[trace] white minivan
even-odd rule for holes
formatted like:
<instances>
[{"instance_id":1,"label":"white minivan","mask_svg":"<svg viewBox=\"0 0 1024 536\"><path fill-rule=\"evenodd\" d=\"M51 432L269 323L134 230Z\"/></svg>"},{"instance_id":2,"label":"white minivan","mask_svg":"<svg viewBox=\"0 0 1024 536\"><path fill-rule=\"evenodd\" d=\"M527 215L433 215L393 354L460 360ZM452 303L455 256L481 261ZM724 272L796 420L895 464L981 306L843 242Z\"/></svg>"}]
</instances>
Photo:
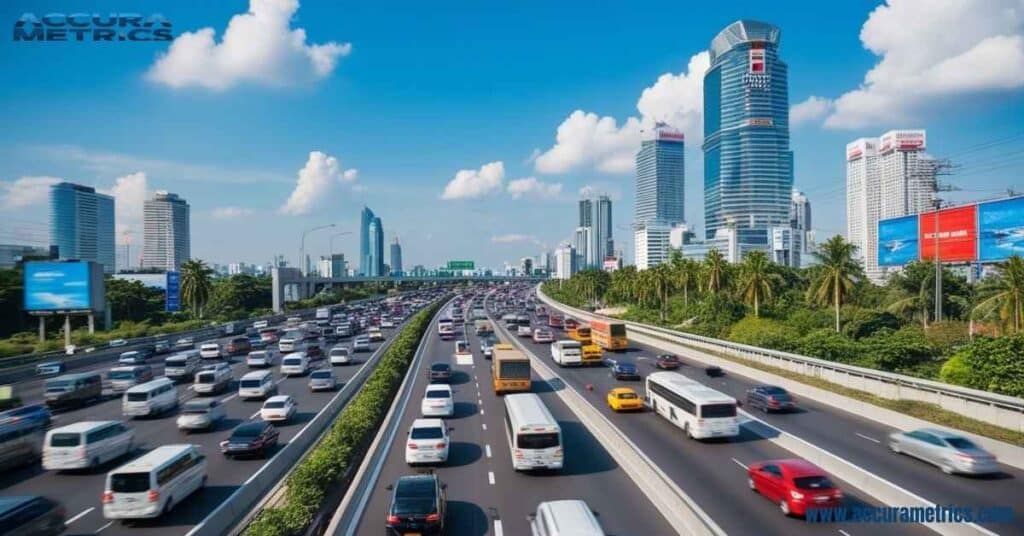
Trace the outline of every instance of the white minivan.
<instances>
[{"instance_id":1,"label":"white minivan","mask_svg":"<svg viewBox=\"0 0 1024 536\"><path fill-rule=\"evenodd\" d=\"M178 444L158 447L150 452L111 471L107 474L103 499L103 514L106 519L135 519L154 518L171 511L173 507L204 486L207 480L207 461L195 445Z\"/></svg>"},{"instance_id":2,"label":"white minivan","mask_svg":"<svg viewBox=\"0 0 1024 536\"><path fill-rule=\"evenodd\" d=\"M221 357L221 348L219 343L215 342L208 342L202 344L200 347L200 356L204 359L216 359Z\"/></svg>"},{"instance_id":3,"label":"white minivan","mask_svg":"<svg viewBox=\"0 0 1024 536\"><path fill-rule=\"evenodd\" d=\"M261 370L247 373L239 380L239 398L246 399L261 398L265 398L277 393L277 388L272 373L266 370Z\"/></svg>"},{"instance_id":4,"label":"white minivan","mask_svg":"<svg viewBox=\"0 0 1024 536\"><path fill-rule=\"evenodd\" d=\"M561 366L577 366L582 365L582 356L581 345L578 341L572 340L561 340L555 342L550 345L551 354L553 361Z\"/></svg>"},{"instance_id":5,"label":"white minivan","mask_svg":"<svg viewBox=\"0 0 1024 536\"><path fill-rule=\"evenodd\" d=\"M227 363L217 363L213 365L206 365L195 374L195 378L193 386L193 390L196 394L207 395L217 394L226 390L229 386L233 378L232 370Z\"/></svg>"},{"instance_id":6,"label":"white minivan","mask_svg":"<svg viewBox=\"0 0 1024 536\"><path fill-rule=\"evenodd\" d=\"M280 369L280 373L285 376L300 375L306 375L309 365L309 357L303 352L296 352L284 356L281 361Z\"/></svg>"},{"instance_id":7,"label":"white minivan","mask_svg":"<svg viewBox=\"0 0 1024 536\"><path fill-rule=\"evenodd\" d=\"M42 467L47 470L67 470L97 467L111 460L127 455L133 450L135 434L133 430L120 421L82 421L48 431L43 442Z\"/></svg>"},{"instance_id":8,"label":"white minivan","mask_svg":"<svg viewBox=\"0 0 1024 536\"><path fill-rule=\"evenodd\" d=\"M179 404L178 391L173 381L165 377L161 377L140 385L134 386L125 392L122 403L123 414L127 417L135 417L156 415L175 408Z\"/></svg>"}]
</instances>

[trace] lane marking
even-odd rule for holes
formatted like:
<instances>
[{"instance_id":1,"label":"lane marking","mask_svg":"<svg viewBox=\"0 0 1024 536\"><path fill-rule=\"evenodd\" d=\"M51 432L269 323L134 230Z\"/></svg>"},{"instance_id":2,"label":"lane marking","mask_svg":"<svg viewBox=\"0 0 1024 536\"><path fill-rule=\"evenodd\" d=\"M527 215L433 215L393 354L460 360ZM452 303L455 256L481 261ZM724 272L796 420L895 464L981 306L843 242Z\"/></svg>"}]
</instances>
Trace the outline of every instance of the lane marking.
<instances>
[{"instance_id":1,"label":"lane marking","mask_svg":"<svg viewBox=\"0 0 1024 536\"><path fill-rule=\"evenodd\" d=\"M489 471L488 474L488 478L490 485L495 485L495 477L493 471Z\"/></svg>"},{"instance_id":2,"label":"lane marking","mask_svg":"<svg viewBox=\"0 0 1024 536\"><path fill-rule=\"evenodd\" d=\"M486 456L487 458L491 458L492 457L492 453L491 448L489 444L486 444L485 447Z\"/></svg>"},{"instance_id":3,"label":"lane marking","mask_svg":"<svg viewBox=\"0 0 1024 536\"><path fill-rule=\"evenodd\" d=\"M250 420L254 419L260 415L260 411L257 411L257 412L250 416Z\"/></svg>"},{"instance_id":4,"label":"lane marking","mask_svg":"<svg viewBox=\"0 0 1024 536\"><path fill-rule=\"evenodd\" d=\"M480 412L480 414L483 415L485 414L484 408L483 410L481 407Z\"/></svg>"},{"instance_id":5,"label":"lane marking","mask_svg":"<svg viewBox=\"0 0 1024 536\"><path fill-rule=\"evenodd\" d=\"M495 536L503 536L503 530L502 521L496 519L494 522L494 532Z\"/></svg>"},{"instance_id":6,"label":"lane marking","mask_svg":"<svg viewBox=\"0 0 1024 536\"><path fill-rule=\"evenodd\" d=\"M234 393L234 394L228 396L220 400L220 403L224 404L238 397L238 393Z\"/></svg>"},{"instance_id":7,"label":"lane marking","mask_svg":"<svg viewBox=\"0 0 1024 536\"><path fill-rule=\"evenodd\" d=\"M65 526L70 525L91 512L95 510L95 507L91 507L87 509L69 519L65 522Z\"/></svg>"},{"instance_id":8,"label":"lane marking","mask_svg":"<svg viewBox=\"0 0 1024 536\"><path fill-rule=\"evenodd\" d=\"M114 523L112 521L102 526L93 533L97 534L109 527Z\"/></svg>"},{"instance_id":9,"label":"lane marking","mask_svg":"<svg viewBox=\"0 0 1024 536\"><path fill-rule=\"evenodd\" d=\"M749 469L748 468L748 466L744 464L737 459L736 458L732 458L732 462L733 461L740 466L745 470Z\"/></svg>"},{"instance_id":10,"label":"lane marking","mask_svg":"<svg viewBox=\"0 0 1024 536\"><path fill-rule=\"evenodd\" d=\"M487 426L486 423L482 423L482 428L483 430L487 430Z\"/></svg>"},{"instance_id":11,"label":"lane marking","mask_svg":"<svg viewBox=\"0 0 1024 536\"><path fill-rule=\"evenodd\" d=\"M881 442L881 441L865 435L858 433L854 434L864 439L868 440L877 444Z\"/></svg>"},{"instance_id":12,"label":"lane marking","mask_svg":"<svg viewBox=\"0 0 1024 536\"><path fill-rule=\"evenodd\" d=\"M851 536L849 533L842 529L838 529L838 532L843 535L846 536Z\"/></svg>"}]
</instances>

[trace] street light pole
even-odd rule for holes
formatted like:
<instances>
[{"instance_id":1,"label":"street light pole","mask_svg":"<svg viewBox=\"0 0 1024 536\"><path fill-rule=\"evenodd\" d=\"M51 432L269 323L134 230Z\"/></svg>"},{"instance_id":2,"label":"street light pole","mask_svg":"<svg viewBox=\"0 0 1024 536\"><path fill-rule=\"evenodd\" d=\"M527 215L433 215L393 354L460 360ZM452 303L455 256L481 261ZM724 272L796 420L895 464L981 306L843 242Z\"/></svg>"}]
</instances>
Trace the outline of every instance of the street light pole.
<instances>
[{"instance_id":1,"label":"street light pole","mask_svg":"<svg viewBox=\"0 0 1024 536\"><path fill-rule=\"evenodd\" d=\"M935 321L938 322L942 320L942 277L941 258L939 248L940 244L939 237L939 210L941 206L941 201L936 199L935 206L934 231L934 257L936 273L935 274Z\"/></svg>"},{"instance_id":2,"label":"street light pole","mask_svg":"<svg viewBox=\"0 0 1024 536\"><path fill-rule=\"evenodd\" d=\"M308 275L305 260L305 253L304 242L307 235L312 232L328 228L332 228L336 226L336 224L333 223L325 225L319 226L303 231L300 242L300 260L299 258L300 271L304 276Z\"/></svg>"}]
</instances>

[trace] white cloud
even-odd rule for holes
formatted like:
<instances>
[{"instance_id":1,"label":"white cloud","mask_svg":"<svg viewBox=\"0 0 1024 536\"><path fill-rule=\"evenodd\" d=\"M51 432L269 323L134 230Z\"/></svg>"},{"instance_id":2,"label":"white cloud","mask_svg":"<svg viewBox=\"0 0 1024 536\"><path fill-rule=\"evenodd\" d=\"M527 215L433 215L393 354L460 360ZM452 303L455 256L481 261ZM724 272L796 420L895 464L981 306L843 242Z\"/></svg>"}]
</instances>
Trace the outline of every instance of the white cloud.
<instances>
[{"instance_id":1,"label":"white cloud","mask_svg":"<svg viewBox=\"0 0 1024 536\"><path fill-rule=\"evenodd\" d=\"M233 16L227 26L220 42L216 42L214 28L206 27L194 32L184 32L172 42L168 51L160 56L147 72L147 79L175 88L198 87L216 91L227 90L239 84L250 82L274 87L300 85L321 79L332 73L339 58L351 53L351 44L331 41L323 44L306 44L306 31L301 28L291 29L290 24L300 6L298 0L250 0L249 12Z\"/></svg>"},{"instance_id":2,"label":"white cloud","mask_svg":"<svg viewBox=\"0 0 1024 536\"><path fill-rule=\"evenodd\" d=\"M62 181L62 179L48 176L25 176L9 182L0 182L0 207L7 209L16 209L34 205L44 204L48 199L51 186Z\"/></svg>"},{"instance_id":3,"label":"white cloud","mask_svg":"<svg viewBox=\"0 0 1024 536\"><path fill-rule=\"evenodd\" d=\"M230 206L228 207L220 207L213 209L211 215L216 219L226 220L239 218L248 216L254 213L253 209L247 208Z\"/></svg>"},{"instance_id":4,"label":"white cloud","mask_svg":"<svg viewBox=\"0 0 1024 536\"><path fill-rule=\"evenodd\" d=\"M812 96L802 102L791 106L790 111L790 125L793 126L822 119L832 110L833 102L829 99L816 96Z\"/></svg>"},{"instance_id":5,"label":"white cloud","mask_svg":"<svg viewBox=\"0 0 1024 536\"><path fill-rule=\"evenodd\" d=\"M531 235L512 233L497 235L492 235L491 240L492 243L514 243L533 242L537 242L537 239Z\"/></svg>"},{"instance_id":6,"label":"white cloud","mask_svg":"<svg viewBox=\"0 0 1024 536\"><path fill-rule=\"evenodd\" d=\"M635 153L639 149L642 129L653 127L656 122L664 122L684 132L689 142L698 146L702 141L703 77L710 64L709 56L706 50L691 57L685 70L677 74L667 73L660 75L653 85L643 90L636 104L640 117L628 117L620 126L614 117L601 117L594 113L577 110L568 116L557 129L555 145L548 150L531 155L536 170L541 173L562 173L581 168L592 168L605 173L621 174L633 170Z\"/></svg>"},{"instance_id":7,"label":"white cloud","mask_svg":"<svg viewBox=\"0 0 1024 536\"><path fill-rule=\"evenodd\" d=\"M529 197L541 199L549 199L556 198L561 194L563 186L561 183L546 183L538 180L534 177L527 177L510 181L507 188L508 193L515 199L519 199L525 197Z\"/></svg>"},{"instance_id":8,"label":"white cloud","mask_svg":"<svg viewBox=\"0 0 1024 536\"><path fill-rule=\"evenodd\" d=\"M447 184L441 197L445 200L470 199L482 197L501 189L505 174L503 161L496 161L484 165L478 170L459 170L451 181Z\"/></svg>"},{"instance_id":9,"label":"white cloud","mask_svg":"<svg viewBox=\"0 0 1024 536\"><path fill-rule=\"evenodd\" d=\"M358 169L353 168L345 170L342 176L342 181L348 183L352 183L356 181L358 177Z\"/></svg>"},{"instance_id":10,"label":"white cloud","mask_svg":"<svg viewBox=\"0 0 1024 536\"><path fill-rule=\"evenodd\" d=\"M894 120L906 120L916 115L928 102L943 97L960 96L987 91L1024 88L1024 0L891 0L872 11L861 30L860 37L864 47L881 58L867 73L861 86L835 99L833 112L825 119L825 126L832 128L861 128L866 126L891 125Z\"/></svg>"},{"instance_id":11,"label":"white cloud","mask_svg":"<svg viewBox=\"0 0 1024 536\"><path fill-rule=\"evenodd\" d=\"M311 151L304 167L298 171L296 185L290 196L280 210L282 214L297 215L304 215L310 213L313 209L322 204L333 190L335 185L344 181L344 173L338 159L319 151Z\"/></svg>"},{"instance_id":12,"label":"white cloud","mask_svg":"<svg viewBox=\"0 0 1024 536\"><path fill-rule=\"evenodd\" d=\"M118 243L124 243L141 244L143 239L142 221L143 217L143 208L147 195L147 174L141 171L119 177L115 181L113 187L102 192L115 197L115 212L116 230Z\"/></svg>"}]
</instances>

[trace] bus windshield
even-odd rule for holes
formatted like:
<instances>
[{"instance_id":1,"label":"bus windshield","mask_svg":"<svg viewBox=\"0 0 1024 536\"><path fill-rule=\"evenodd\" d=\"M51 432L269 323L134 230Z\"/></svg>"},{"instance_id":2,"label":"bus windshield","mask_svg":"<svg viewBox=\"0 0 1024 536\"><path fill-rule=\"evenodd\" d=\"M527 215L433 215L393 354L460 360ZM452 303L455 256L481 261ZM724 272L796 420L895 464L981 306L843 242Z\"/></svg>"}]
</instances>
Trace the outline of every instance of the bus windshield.
<instances>
[{"instance_id":1,"label":"bus windshield","mask_svg":"<svg viewBox=\"0 0 1024 536\"><path fill-rule=\"evenodd\" d=\"M513 361L501 361L499 365L499 377L502 379L529 378L530 376L530 366L529 361L523 360L517 360Z\"/></svg>"}]
</instances>

